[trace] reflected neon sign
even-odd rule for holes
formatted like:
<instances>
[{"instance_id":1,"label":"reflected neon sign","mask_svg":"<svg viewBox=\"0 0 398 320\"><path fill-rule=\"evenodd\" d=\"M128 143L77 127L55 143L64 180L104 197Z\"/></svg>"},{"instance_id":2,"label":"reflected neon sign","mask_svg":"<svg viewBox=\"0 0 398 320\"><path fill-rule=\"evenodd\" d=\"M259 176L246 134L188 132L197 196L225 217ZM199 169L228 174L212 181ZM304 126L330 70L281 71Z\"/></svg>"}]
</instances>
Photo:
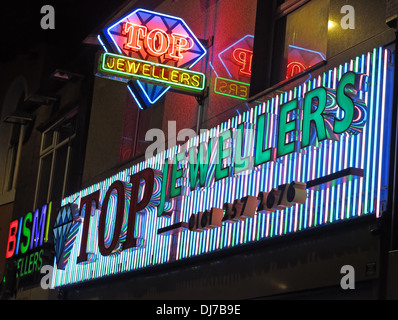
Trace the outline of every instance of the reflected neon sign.
<instances>
[{"instance_id":1,"label":"reflected neon sign","mask_svg":"<svg viewBox=\"0 0 398 320\"><path fill-rule=\"evenodd\" d=\"M214 87L214 92L218 94L238 99L245 100L249 97L250 85L250 79L252 70L253 50L253 43L254 37L250 35L246 35L219 53L218 57L227 74L224 76L219 76L217 72ZM221 75L221 70L219 70L219 71Z\"/></svg>"},{"instance_id":2,"label":"reflected neon sign","mask_svg":"<svg viewBox=\"0 0 398 320\"><path fill-rule=\"evenodd\" d=\"M217 77L215 81L215 87L214 89L216 93L227 96L232 97L239 99L246 100L249 96L250 85L246 83L232 80L226 78L218 77Z\"/></svg>"},{"instance_id":3,"label":"reflected neon sign","mask_svg":"<svg viewBox=\"0 0 398 320\"><path fill-rule=\"evenodd\" d=\"M286 71L286 79L289 79L298 74L309 68L322 61L326 61L325 55L321 52L305 48L292 45L288 45L288 61Z\"/></svg>"},{"instance_id":4,"label":"reflected neon sign","mask_svg":"<svg viewBox=\"0 0 398 320\"><path fill-rule=\"evenodd\" d=\"M250 78L251 77L253 53L253 52L254 51L241 48L236 48L233 52L232 54L233 62L239 66L240 66L239 73L240 75L245 76Z\"/></svg>"}]
</instances>

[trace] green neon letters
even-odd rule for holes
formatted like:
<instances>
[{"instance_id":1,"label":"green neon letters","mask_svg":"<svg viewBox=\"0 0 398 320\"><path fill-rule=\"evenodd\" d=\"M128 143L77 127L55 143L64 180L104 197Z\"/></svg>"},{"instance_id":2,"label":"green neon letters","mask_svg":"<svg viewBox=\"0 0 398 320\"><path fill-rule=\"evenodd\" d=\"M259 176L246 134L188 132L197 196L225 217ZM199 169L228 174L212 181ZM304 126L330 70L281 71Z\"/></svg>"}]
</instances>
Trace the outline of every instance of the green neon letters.
<instances>
[{"instance_id":1,"label":"green neon letters","mask_svg":"<svg viewBox=\"0 0 398 320\"><path fill-rule=\"evenodd\" d=\"M330 116L327 112L328 103L337 102L338 109L342 110L339 117L335 116L333 129L335 134L346 132L353 122L356 95L359 90L365 91L366 87L360 88L360 83L365 83L361 77L353 72L348 72L342 76L337 86L336 99L331 99L331 95L325 87L318 87L308 91L300 98L296 98L280 105L278 121L272 134L277 136L275 145L272 141L274 137L270 136L270 124L274 115L270 113L258 114L255 123L245 122L238 125L236 129L231 128L210 139L206 157L203 157L206 142L202 142L198 147L192 147L189 151L189 180L192 191L198 186L203 187L206 179L213 179L217 181L246 170L250 169L251 159L253 166L261 165L299 150L301 148L305 148L317 141L319 142L331 138L326 122ZM210 151L214 146L216 143L214 159L215 167L213 173L209 167ZM242 153L247 142L253 140L253 145L250 149L250 154L243 157ZM244 139L246 135L245 130L253 130L248 136L252 137ZM197 158L198 162L192 163ZM194 157L199 153L200 157Z\"/></svg>"},{"instance_id":2,"label":"green neon letters","mask_svg":"<svg viewBox=\"0 0 398 320\"><path fill-rule=\"evenodd\" d=\"M334 127L334 133L339 134L345 132L350 126L353 120L354 114L354 103L351 97L346 94L346 88L355 85L355 73L349 72L344 75L340 81L337 91L337 104L343 109L344 113L344 119L336 119Z\"/></svg>"},{"instance_id":3,"label":"green neon letters","mask_svg":"<svg viewBox=\"0 0 398 320\"><path fill-rule=\"evenodd\" d=\"M224 165L224 160L228 160L232 153L231 149L231 145L227 145L231 138L231 130L226 130L219 135L218 144L218 153L219 157L215 170L215 178L216 180L220 180L229 176L230 174L231 167L227 165Z\"/></svg>"},{"instance_id":4,"label":"green neon letters","mask_svg":"<svg viewBox=\"0 0 398 320\"><path fill-rule=\"evenodd\" d=\"M25 217L23 222L22 233L23 238L21 241L21 254L27 253L26 252L29 246L31 234L31 231L27 224L28 222L31 223L32 221L32 214L30 211Z\"/></svg>"},{"instance_id":5,"label":"green neon letters","mask_svg":"<svg viewBox=\"0 0 398 320\"><path fill-rule=\"evenodd\" d=\"M268 135L268 131L265 130L265 122L266 114L261 114L257 119L257 128L256 143L255 150L254 165L257 166L264 163L275 160L274 159L273 154L273 150L272 148L268 148L264 150L264 141L267 141ZM264 139L265 134L266 135L266 139Z\"/></svg>"},{"instance_id":6,"label":"green neon letters","mask_svg":"<svg viewBox=\"0 0 398 320\"><path fill-rule=\"evenodd\" d=\"M198 174L199 172L199 186L204 187L205 185L207 172L209 167L211 151L213 146L213 140L212 138L208 144L204 143L200 143L199 148L191 147L189 150L189 162L190 182L191 190L193 190L197 187ZM194 151L198 148L197 152Z\"/></svg>"},{"instance_id":7,"label":"green neon letters","mask_svg":"<svg viewBox=\"0 0 398 320\"><path fill-rule=\"evenodd\" d=\"M41 250L28 254L23 257L18 259L17 262L16 278L20 278L33 273L36 272L40 271L41 268L43 264L43 259L44 251L42 248Z\"/></svg>"},{"instance_id":8,"label":"green neon letters","mask_svg":"<svg viewBox=\"0 0 398 320\"><path fill-rule=\"evenodd\" d=\"M236 141L235 155L235 159L234 171L235 173L239 173L248 169L249 167L249 156L242 157L242 153L244 145L244 136L246 132L245 126L249 127L247 123L243 123L238 126Z\"/></svg>"},{"instance_id":9,"label":"green neon letters","mask_svg":"<svg viewBox=\"0 0 398 320\"><path fill-rule=\"evenodd\" d=\"M278 145L277 152L277 157L281 157L295 151L295 141L293 141L286 143L286 135L297 130L297 121L296 119L288 121L288 114L295 110L297 110L298 106L298 101L299 100L295 99L281 106L280 110L279 125Z\"/></svg>"},{"instance_id":10,"label":"green neon letters","mask_svg":"<svg viewBox=\"0 0 398 320\"><path fill-rule=\"evenodd\" d=\"M315 125L318 141L321 141L327 139L326 127L324 122L323 113L326 107L327 95L327 91L324 87L319 87L307 93L304 99L303 108L302 133L302 137L301 146L302 148L306 147L310 145L310 135L311 125ZM317 101L317 107L315 111L312 110L314 102Z\"/></svg>"},{"instance_id":11,"label":"green neon letters","mask_svg":"<svg viewBox=\"0 0 398 320\"><path fill-rule=\"evenodd\" d=\"M183 168L180 168L179 163L179 162L183 160L186 152L182 152L177 154L175 163L172 166L171 184L170 191L170 197L173 198L178 196L181 195L182 190L181 185L177 186L176 187L177 181L177 180L181 178L183 175Z\"/></svg>"}]
</instances>

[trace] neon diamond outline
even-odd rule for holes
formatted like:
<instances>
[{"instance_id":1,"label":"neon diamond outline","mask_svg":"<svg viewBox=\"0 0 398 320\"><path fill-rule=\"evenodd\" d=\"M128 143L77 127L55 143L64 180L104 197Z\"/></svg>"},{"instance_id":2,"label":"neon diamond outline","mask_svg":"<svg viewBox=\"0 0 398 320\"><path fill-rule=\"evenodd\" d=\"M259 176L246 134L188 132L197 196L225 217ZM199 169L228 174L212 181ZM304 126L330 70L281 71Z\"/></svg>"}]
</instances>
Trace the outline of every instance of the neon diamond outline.
<instances>
[{"instance_id":1,"label":"neon diamond outline","mask_svg":"<svg viewBox=\"0 0 398 320\"><path fill-rule=\"evenodd\" d=\"M234 78L233 77L230 71L227 67L221 56L223 54L230 49L242 42L244 42L246 43L245 39L247 38L251 38L254 39L254 36L252 35L246 35L231 45L229 46L218 54L218 56L222 64L226 70L230 78Z\"/></svg>"},{"instance_id":2,"label":"neon diamond outline","mask_svg":"<svg viewBox=\"0 0 398 320\"><path fill-rule=\"evenodd\" d=\"M124 21L135 15L144 23L146 24L156 17L160 17L167 30L171 31L177 27L181 27L194 42L194 47L187 52L199 54L196 58L190 60L180 67L190 69L206 55L207 51L183 19L173 16L144 9L137 9L132 12L124 16L110 26L104 29L103 33L110 45L112 50L116 50L118 54L124 54L123 50L120 48L112 34L112 29L117 27ZM145 104L151 105L157 102L171 87L160 86L147 83L143 83L138 80L135 80L136 85L135 87ZM137 103L140 109L145 109L135 95L135 92L128 86L129 91ZM98 39L106 52L109 51L99 35ZM174 23L170 22L174 20Z\"/></svg>"}]
</instances>

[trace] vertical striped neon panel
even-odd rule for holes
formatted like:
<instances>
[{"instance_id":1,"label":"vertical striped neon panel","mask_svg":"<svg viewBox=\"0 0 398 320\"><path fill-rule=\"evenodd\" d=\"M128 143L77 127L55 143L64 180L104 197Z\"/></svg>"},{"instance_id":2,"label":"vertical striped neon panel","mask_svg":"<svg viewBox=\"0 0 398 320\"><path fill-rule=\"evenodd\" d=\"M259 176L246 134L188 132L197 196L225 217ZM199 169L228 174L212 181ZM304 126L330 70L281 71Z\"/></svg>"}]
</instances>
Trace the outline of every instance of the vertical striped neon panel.
<instances>
[{"instance_id":1,"label":"vertical striped neon panel","mask_svg":"<svg viewBox=\"0 0 398 320\"><path fill-rule=\"evenodd\" d=\"M242 123L256 124L258 115L265 114L266 140L267 147L276 147L278 118L280 105L296 98L302 98L306 92L320 86L335 89L339 80L345 72L351 71L369 75L370 85L364 97L367 107L367 122L362 132L356 135L345 133L339 136L339 141L325 140L318 144L258 166L247 172L231 176L219 181L210 178L214 173L215 154L211 155L206 187L191 191L189 187L183 188L179 212L169 217L157 217L157 208L149 207L137 215L136 232L140 245L136 248L116 252L110 256L102 257L98 250L97 237L99 210L93 210L87 248L89 259L86 263L76 264L80 248L81 228L78 233L65 270L58 270L54 264L53 286L57 287L158 265L236 246L305 230L326 224L370 214L381 216L386 195L388 176L389 142L390 138L389 118L392 100L392 67L388 65L389 51L382 48L378 48L331 70L316 78L260 104L245 112L190 140L188 146L198 146L200 142L208 141L228 129L234 130ZM268 191L282 184L297 181L305 182L334 173L350 167L364 169L364 177L321 190L308 190L307 203L271 213L261 213L244 221L224 223L222 227L197 233L186 230L176 235L158 235L157 230L181 221L188 222L190 215L213 207L221 208L223 204L248 195L256 196L261 191ZM173 147L165 152L138 164L63 200L62 206L72 202L79 204L81 198L97 190L101 190L100 199L101 204L110 185L117 180L128 182L129 176L146 168L161 170L161 160L170 154L175 154L180 147ZM112 196L108 206L107 236L113 235L113 217L118 199ZM244 156L253 154L255 137L248 130L244 138ZM122 231L122 238L127 224L124 219ZM189 171L185 168L184 177L189 177ZM82 218L86 214L83 209Z\"/></svg>"}]
</instances>

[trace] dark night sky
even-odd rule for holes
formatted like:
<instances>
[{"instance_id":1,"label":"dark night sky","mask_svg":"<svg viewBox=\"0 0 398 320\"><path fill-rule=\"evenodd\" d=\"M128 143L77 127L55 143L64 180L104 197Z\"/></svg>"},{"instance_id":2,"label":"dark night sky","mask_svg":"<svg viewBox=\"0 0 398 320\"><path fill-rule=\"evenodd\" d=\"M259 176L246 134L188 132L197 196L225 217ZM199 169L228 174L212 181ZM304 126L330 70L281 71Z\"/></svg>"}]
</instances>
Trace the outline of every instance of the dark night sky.
<instances>
[{"instance_id":1,"label":"dark night sky","mask_svg":"<svg viewBox=\"0 0 398 320\"><path fill-rule=\"evenodd\" d=\"M45 1L41 0L12 0L4 4L0 12L1 36L1 57L11 57L17 54L24 53L31 45L42 41L49 42L62 49L69 45L79 45L84 38L107 20L115 10L116 10L127 0L49 0ZM43 5L52 5L55 10L55 30L42 30L39 23L44 15L39 12Z\"/></svg>"}]
</instances>

